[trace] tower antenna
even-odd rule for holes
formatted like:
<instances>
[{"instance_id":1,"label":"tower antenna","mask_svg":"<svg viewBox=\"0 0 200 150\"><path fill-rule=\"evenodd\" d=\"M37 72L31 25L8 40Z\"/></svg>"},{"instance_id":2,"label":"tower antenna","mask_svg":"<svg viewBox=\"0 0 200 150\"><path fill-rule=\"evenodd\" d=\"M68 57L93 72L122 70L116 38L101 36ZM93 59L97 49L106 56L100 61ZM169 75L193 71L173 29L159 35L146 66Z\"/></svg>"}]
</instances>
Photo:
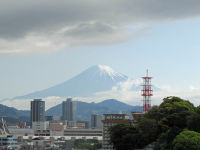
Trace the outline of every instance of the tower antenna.
<instances>
[{"instance_id":1,"label":"tower antenna","mask_svg":"<svg viewBox=\"0 0 200 150\"><path fill-rule=\"evenodd\" d=\"M143 87L141 91L143 93L141 94L143 97L143 111L144 113L148 111L150 108L151 110L151 96L153 96L153 90L151 88L152 84L151 86L151 81L152 77L149 77L148 74L148 68L146 71L146 76L141 78L143 79L143 84L142 87L143 85Z\"/></svg>"}]
</instances>

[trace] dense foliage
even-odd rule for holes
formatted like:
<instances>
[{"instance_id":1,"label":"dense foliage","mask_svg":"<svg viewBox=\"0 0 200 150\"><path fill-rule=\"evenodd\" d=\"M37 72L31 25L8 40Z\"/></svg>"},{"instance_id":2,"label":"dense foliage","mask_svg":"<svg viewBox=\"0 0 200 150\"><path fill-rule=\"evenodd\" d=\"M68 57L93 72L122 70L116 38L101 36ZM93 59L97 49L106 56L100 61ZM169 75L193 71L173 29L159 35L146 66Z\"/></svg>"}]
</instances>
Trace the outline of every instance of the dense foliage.
<instances>
[{"instance_id":1,"label":"dense foliage","mask_svg":"<svg viewBox=\"0 0 200 150\"><path fill-rule=\"evenodd\" d=\"M110 128L110 141L114 146L116 150L124 149L125 150L130 150L139 148L143 148L149 145L153 145L154 150L174 150L191 149L200 150L200 146L198 146L200 143L199 135L200 129L200 106L196 107L190 102L177 97L168 97L163 99L163 102L158 106L153 106L151 110L144 114L143 117L137 120L137 124L133 125L127 124L119 124ZM184 142L188 144L182 147L181 146Z\"/></svg>"},{"instance_id":2,"label":"dense foliage","mask_svg":"<svg viewBox=\"0 0 200 150\"><path fill-rule=\"evenodd\" d=\"M183 131L178 135L177 135L175 139L173 141L173 149L176 150L199 150L200 148L200 133L199 133L192 131Z\"/></svg>"},{"instance_id":3,"label":"dense foliage","mask_svg":"<svg viewBox=\"0 0 200 150\"><path fill-rule=\"evenodd\" d=\"M74 147L74 148L79 149L96 150L99 149L102 147L102 143L96 139L86 139L88 140L84 139L77 139L79 140L75 140Z\"/></svg>"}]
</instances>

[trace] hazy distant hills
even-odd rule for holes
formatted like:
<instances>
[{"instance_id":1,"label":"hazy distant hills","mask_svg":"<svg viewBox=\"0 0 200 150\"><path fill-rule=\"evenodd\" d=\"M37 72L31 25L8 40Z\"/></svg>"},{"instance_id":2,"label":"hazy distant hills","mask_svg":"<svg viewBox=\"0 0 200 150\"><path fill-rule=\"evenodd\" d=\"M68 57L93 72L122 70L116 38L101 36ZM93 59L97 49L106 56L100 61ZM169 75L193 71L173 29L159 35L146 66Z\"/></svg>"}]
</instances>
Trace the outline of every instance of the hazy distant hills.
<instances>
[{"instance_id":1,"label":"hazy distant hills","mask_svg":"<svg viewBox=\"0 0 200 150\"><path fill-rule=\"evenodd\" d=\"M111 90L113 86L120 82L127 81L128 77L122 74L116 72L111 68L107 66L99 65L97 65L89 68L73 78L55 86L39 91L22 96L16 97L12 99L25 99L41 97L41 98L51 96L57 96L64 97L73 96L71 97L80 96L90 96L97 92Z\"/></svg>"},{"instance_id":2,"label":"hazy distant hills","mask_svg":"<svg viewBox=\"0 0 200 150\"><path fill-rule=\"evenodd\" d=\"M8 122L15 122L19 120L25 121L29 121L30 119L29 120L30 116L30 111L26 110L28 111L21 110L18 110L12 107L10 107L0 104L0 117L2 117Z\"/></svg>"},{"instance_id":3,"label":"hazy distant hills","mask_svg":"<svg viewBox=\"0 0 200 150\"><path fill-rule=\"evenodd\" d=\"M89 103L78 101L76 102L77 106L77 120L90 120L91 114L95 114L93 113L100 114L117 113L120 111L122 111L122 113L126 113L129 114L133 111L141 111L142 109L142 107L140 106L132 106L119 101L114 99L108 99L110 100L105 100L99 103L93 103L95 102ZM59 116L61 116L62 112L62 105L60 104L53 107L51 108L46 111L46 115Z\"/></svg>"},{"instance_id":4,"label":"hazy distant hills","mask_svg":"<svg viewBox=\"0 0 200 150\"><path fill-rule=\"evenodd\" d=\"M101 102L97 103L92 102L92 103L83 102L79 101L76 102L77 106L77 120L86 120L90 121L91 115L92 114L97 113L95 114L100 114L117 113L120 111L122 111L122 113L126 113L129 114L133 111L141 111L143 107L139 106L132 106L119 101L114 99L108 99L110 100L105 100ZM20 120L28 122L30 121L30 110L22 111L23 110L18 110L14 108L5 106L0 104L0 117L4 117L5 120L7 120L7 122L12 123L17 121ZM53 116L61 116L62 112L62 103L51 108L46 111L46 116L50 115Z\"/></svg>"}]
</instances>

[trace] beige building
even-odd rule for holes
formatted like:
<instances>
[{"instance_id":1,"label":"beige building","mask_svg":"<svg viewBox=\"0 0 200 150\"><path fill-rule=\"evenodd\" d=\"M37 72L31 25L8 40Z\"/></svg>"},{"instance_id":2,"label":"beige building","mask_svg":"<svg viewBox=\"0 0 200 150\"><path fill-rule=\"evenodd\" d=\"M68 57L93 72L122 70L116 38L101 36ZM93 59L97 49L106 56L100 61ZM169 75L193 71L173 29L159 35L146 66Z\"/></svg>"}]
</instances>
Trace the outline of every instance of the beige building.
<instances>
[{"instance_id":1,"label":"beige building","mask_svg":"<svg viewBox=\"0 0 200 150\"><path fill-rule=\"evenodd\" d=\"M113 126L119 123L126 122L130 122L129 118L129 114L104 114L104 120L102 120L103 126L103 140L102 145L103 143L102 148L105 150L113 150L113 146L109 143L109 139L110 139L108 131L109 127Z\"/></svg>"},{"instance_id":2,"label":"beige building","mask_svg":"<svg viewBox=\"0 0 200 150\"><path fill-rule=\"evenodd\" d=\"M64 134L64 130L66 129L66 125L63 124L63 122L50 122L50 136L63 136Z\"/></svg>"},{"instance_id":3,"label":"beige building","mask_svg":"<svg viewBox=\"0 0 200 150\"><path fill-rule=\"evenodd\" d=\"M85 129L85 123L81 122L77 122L76 124L76 128L81 129Z\"/></svg>"}]
</instances>

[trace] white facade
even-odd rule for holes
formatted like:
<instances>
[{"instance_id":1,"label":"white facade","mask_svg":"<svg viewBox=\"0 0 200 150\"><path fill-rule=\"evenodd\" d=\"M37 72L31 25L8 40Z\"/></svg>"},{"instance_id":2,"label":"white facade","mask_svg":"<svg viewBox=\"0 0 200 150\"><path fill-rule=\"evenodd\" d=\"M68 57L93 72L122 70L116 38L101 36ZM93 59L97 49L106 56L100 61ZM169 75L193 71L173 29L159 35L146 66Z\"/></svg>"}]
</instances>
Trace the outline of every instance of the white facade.
<instances>
[{"instance_id":1,"label":"white facade","mask_svg":"<svg viewBox=\"0 0 200 150\"><path fill-rule=\"evenodd\" d=\"M32 129L35 131L40 131L49 130L49 122L47 121L43 121L45 122L32 122Z\"/></svg>"}]
</instances>

